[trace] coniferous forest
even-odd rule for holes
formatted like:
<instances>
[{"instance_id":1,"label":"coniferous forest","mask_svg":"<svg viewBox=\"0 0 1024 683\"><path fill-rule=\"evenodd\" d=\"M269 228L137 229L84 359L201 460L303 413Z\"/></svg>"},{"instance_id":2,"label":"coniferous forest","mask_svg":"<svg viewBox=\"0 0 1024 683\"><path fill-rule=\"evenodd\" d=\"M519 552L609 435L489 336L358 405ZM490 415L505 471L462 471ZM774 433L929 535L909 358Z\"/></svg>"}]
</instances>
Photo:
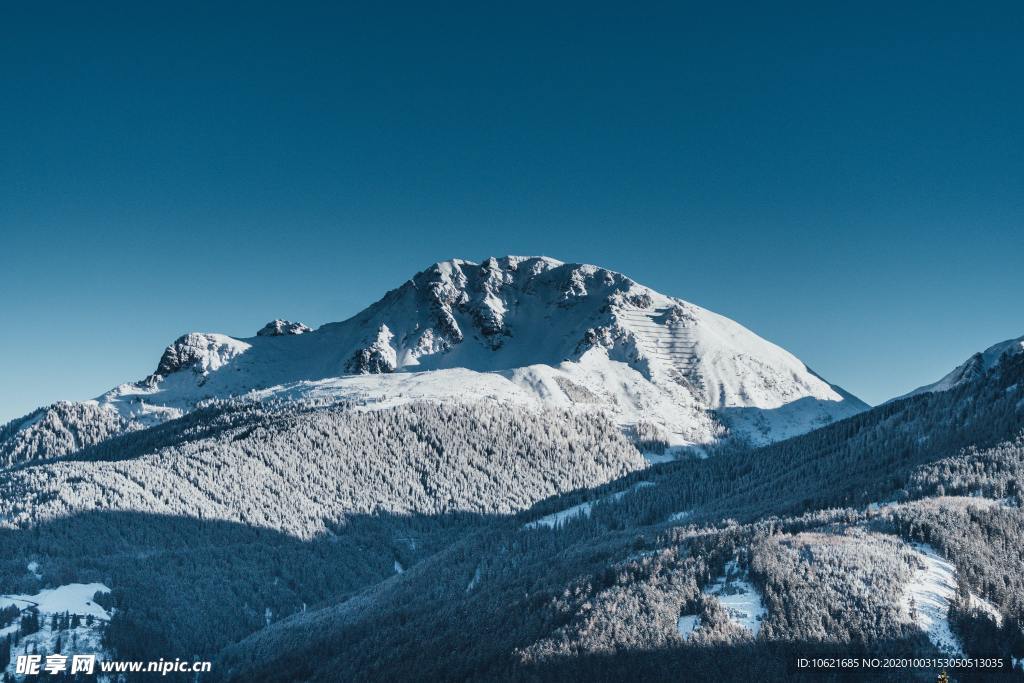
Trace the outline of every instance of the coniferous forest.
<instances>
[{"instance_id":1,"label":"coniferous forest","mask_svg":"<svg viewBox=\"0 0 1024 683\"><path fill-rule=\"evenodd\" d=\"M682 669L697 677L844 679L853 673L796 670L798 657L994 657L1008 663L998 671L957 671L958 681L1022 676L1012 663L1024 656L1024 490L1024 355L1017 354L974 382L890 403L795 438L757 449L732 443L711 454L648 467L635 444L651 434L627 435L600 415L471 404L414 403L370 412L351 403L251 403L220 401L158 427L127 432L55 459L11 465L0 475L0 580L10 593L31 594L46 586L97 582L112 588L96 598L113 616L102 627L103 647L122 658L156 659L172 652L217 662L209 680L619 680L633 675L669 679ZM913 588L938 571L954 582L942 619L952 636L945 643L921 623ZM0 612L21 638L39 628L30 613ZM886 671L861 672L864 680L887 680ZM912 674L929 681L935 672L919 669Z\"/></svg>"}]
</instances>

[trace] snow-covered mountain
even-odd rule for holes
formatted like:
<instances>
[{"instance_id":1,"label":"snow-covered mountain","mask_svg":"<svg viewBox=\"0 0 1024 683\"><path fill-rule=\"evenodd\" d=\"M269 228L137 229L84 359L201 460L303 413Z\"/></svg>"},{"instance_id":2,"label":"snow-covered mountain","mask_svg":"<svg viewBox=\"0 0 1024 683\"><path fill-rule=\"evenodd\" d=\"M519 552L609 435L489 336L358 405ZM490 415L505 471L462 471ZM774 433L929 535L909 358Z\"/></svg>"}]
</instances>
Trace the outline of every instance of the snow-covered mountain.
<instances>
[{"instance_id":1,"label":"snow-covered mountain","mask_svg":"<svg viewBox=\"0 0 1024 683\"><path fill-rule=\"evenodd\" d=\"M989 370L996 366L1006 356L1024 352L1024 336L994 344L984 351L973 354L968 360L954 369L938 381L918 388L911 392L898 398L905 398L924 393L948 390L960 385L980 378Z\"/></svg>"},{"instance_id":2,"label":"snow-covered mountain","mask_svg":"<svg viewBox=\"0 0 1024 683\"><path fill-rule=\"evenodd\" d=\"M370 408L418 400L507 402L536 407L554 406L609 413L616 423L643 441L681 447L700 447L733 435L759 443L785 438L866 409L865 403L819 377L793 355L726 318L688 302L660 294L618 273L590 265L567 264L549 258L508 256L477 263L455 259L433 265L352 318L313 330L301 324L276 319L250 338L241 339L214 333L189 333L175 340L164 352L153 374L140 382L122 384L91 402L50 406L0 428L0 461L59 456L122 431L149 426L184 414L205 401L228 398L356 400Z\"/></svg>"}]
</instances>

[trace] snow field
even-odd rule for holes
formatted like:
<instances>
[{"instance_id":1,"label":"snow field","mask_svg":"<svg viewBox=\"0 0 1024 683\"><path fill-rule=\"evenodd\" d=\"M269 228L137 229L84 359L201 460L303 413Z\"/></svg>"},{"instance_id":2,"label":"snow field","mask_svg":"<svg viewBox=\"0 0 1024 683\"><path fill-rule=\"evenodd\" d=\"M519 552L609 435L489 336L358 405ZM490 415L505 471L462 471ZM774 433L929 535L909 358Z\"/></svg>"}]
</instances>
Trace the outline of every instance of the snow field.
<instances>
[{"instance_id":1,"label":"snow field","mask_svg":"<svg viewBox=\"0 0 1024 683\"><path fill-rule=\"evenodd\" d=\"M763 620L768 616L761 594L735 560L726 565L725 573L709 586L703 589L703 594L715 597L723 608L731 622L750 631L755 637L759 634ZM677 622L678 633L685 639L689 639L695 631L700 628L700 620L698 615L681 615Z\"/></svg>"}]
</instances>

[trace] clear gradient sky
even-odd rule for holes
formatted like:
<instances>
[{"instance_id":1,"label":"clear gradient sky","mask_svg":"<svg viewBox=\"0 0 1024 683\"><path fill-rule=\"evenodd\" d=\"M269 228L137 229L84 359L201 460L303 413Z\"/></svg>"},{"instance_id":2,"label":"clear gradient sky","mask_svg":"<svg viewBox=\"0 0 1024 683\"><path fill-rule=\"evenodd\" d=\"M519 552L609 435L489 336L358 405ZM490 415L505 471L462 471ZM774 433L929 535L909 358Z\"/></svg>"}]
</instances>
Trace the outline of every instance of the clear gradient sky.
<instances>
[{"instance_id":1,"label":"clear gradient sky","mask_svg":"<svg viewBox=\"0 0 1024 683\"><path fill-rule=\"evenodd\" d=\"M874 404L937 378L975 351L1024 331L1024 3L1002 3L306 3L39 3L7 3L0 26L0 423L56 399L84 399L152 372L165 345L186 330L249 336L275 316L316 324L347 318L433 261L509 254L540 254L617 269L652 287L727 315L796 354L822 375Z\"/></svg>"}]
</instances>

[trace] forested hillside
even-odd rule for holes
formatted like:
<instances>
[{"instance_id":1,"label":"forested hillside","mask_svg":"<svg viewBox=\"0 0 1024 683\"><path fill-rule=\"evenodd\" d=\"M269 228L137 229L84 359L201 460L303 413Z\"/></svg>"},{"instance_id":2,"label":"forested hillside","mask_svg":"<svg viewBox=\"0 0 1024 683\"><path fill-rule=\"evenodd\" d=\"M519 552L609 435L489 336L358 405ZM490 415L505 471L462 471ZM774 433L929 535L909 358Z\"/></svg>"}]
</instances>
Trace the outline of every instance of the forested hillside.
<instances>
[{"instance_id":1,"label":"forested hillside","mask_svg":"<svg viewBox=\"0 0 1024 683\"><path fill-rule=\"evenodd\" d=\"M614 425L601 417L485 405L448 407L426 403L368 412L349 405L235 405L228 402L150 430L137 431L76 454L76 458L0 471L0 593L32 593L46 585L100 581L112 588L115 613L109 632L110 643L123 657L164 656L169 652L210 656L220 647L280 618L392 576L442 548L487 517L518 512L543 498L608 482L644 466L643 458ZM25 569L32 562L40 576Z\"/></svg>"},{"instance_id":2,"label":"forested hillside","mask_svg":"<svg viewBox=\"0 0 1024 683\"><path fill-rule=\"evenodd\" d=\"M939 393L930 393L891 403L799 437L751 451L723 451L715 458L667 464L657 474L666 480L652 499L649 522L677 510L692 510L710 515L749 519L772 513L793 513L832 507L862 507L870 503L904 499L913 492L922 492L924 474L908 479L918 466L932 464L926 471L934 471L945 458L972 458L972 452L1016 439L1024 427L1024 354L1007 357L1002 364L978 381ZM948 471L949 478L961 492L970 480L980 486L985 477L962 466ZM988 457L990 471L1013 466L995 454Z\"/></svg>"},{"instance_id":3,"label":"forested hillside","mask_svg":"<svg viewBox=\"0 0 1024 683\"><path fill-rule=\"evenodd\" d=\"M51 456L71 453L139 427L111 410L84 403L59 402L44 408L40 408L21 419L12 421L0 427L0 467L6 467Z\"/></svg>"},{"instance_id":4,"label":"forested hillside","mask_svg":"<svg viewBox=\"0 0 1024 683\"><path fill-rule=\"evenodd\" d=\"M956 671L959 681L1021 676L1009 667L1024 655L1023 526L1019 484L1024 465L1024 358L1011 357L972 383L890 404L792 440L748 452L726 452L709 459L669 464L627 477L610 487L546 500L511 524L503 520L479 520L481 527L394 580L370 588L334 605L284 620L223 651L219 676L228 680L350 679L473 680L618 680L637 676L674 681L682 671L696 679L823 679L830 674L795 672L793 658L818 654L1001 657L1005 671ZM916 680L934 680L939 671L899 672ZM892 672L878 671L857 680L890 680Z\"/></svg>"},{"instance_id":5,"label":"forested hillside","mask_svg":"<svg viewBox=\"0 0 1024 683\"><path fill-rule=\"evenodd\" d=\"M639 453L613 425L598 416L555 411L514 410L485 404L451 407L424 403L368 413L346 405L312 408L290 404L277 408L259 405L214 410L160 427L154 433L136 432L78 454L74 459L14 469L0 480L0 525L23 526L94 510L132 511L235 521L309 538L349 515L381 512L435 514L454 512L507 513L527 508L539 499L616 478L645 465ZM161 442L175 445L151 448Z\"/></svg>"},{"instance_id":6,"label":"forested hillside","mask_svg":"<svg viewBox=\"0 0 1024 683\"><path fill-rule=\"evenodd\" d=\"M31 595L46 587L90 582L110 587L104 647L122 658L217 657L213 680L528 680L674 678L680 670L698 678L821 679L821 674L794 671L794 657L821 654L1024 658L1024 524L1021 482L1024 465L1024 355L1009 356L971 382L897 401L762 449L723 444L709 454L650 467L633 443L657 446L658 431L637 427L628 436L602 412L540 409L497 402L405 403L387 408L331 399L210 401L175 420L91 441L75 435L75 450L58 460L17 463L0 471L0 582L4 592ZM960 681L1019 675L1007 672L958 672Z\"/></svg>"}]
</instances>

